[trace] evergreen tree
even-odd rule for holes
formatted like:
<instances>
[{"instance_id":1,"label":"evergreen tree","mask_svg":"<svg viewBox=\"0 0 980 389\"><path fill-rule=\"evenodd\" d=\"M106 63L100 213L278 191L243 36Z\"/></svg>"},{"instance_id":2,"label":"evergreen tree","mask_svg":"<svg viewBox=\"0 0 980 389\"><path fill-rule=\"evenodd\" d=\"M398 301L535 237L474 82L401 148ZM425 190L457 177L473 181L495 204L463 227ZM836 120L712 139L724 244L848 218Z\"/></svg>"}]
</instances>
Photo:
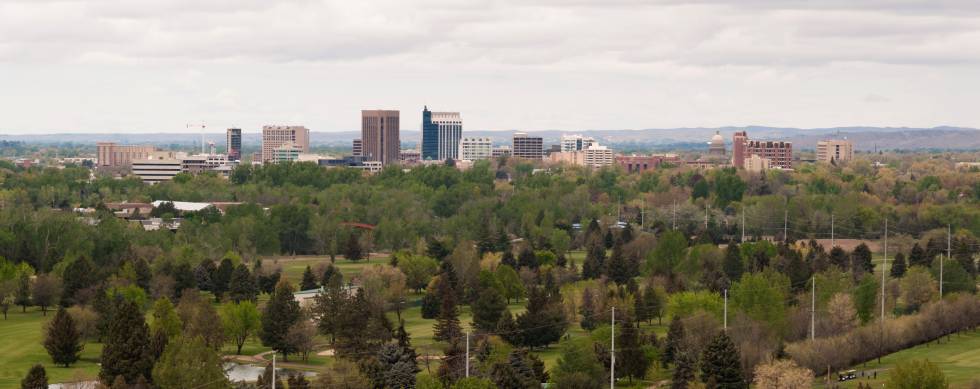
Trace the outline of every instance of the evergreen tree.
<instances>
[{"instance_id":1,"label":"evergreen tree","mask_svg":"<svg viewBox=\"0 0 980 389\"><path fill-rule=\"evenodd\" d=\"M437 374L444 387L449 387L461 378L465 376L465 361L466 351L462 343L457 337L449 342L447 347L444 351L444 357L438 369Z\"/></svg>"},{"instance_id":2,"label":"evergreen tree","mask_svg":"<svg viewBox=\"0 0 980 389\"><path fill-rule=\"evenodd\" d=\"M189 263L184 262L175 266L172 271L172 275L175 281L174 286L175 296L179 299L182 295L184 290L188 289L192 289L196 287L197 281L194 272Z\"/></svg>"},{"instance_id":3,"label":"evergreen tree","mask_svg":"<svg viewBox=\"0 0 980 389\"><path fill-rule=\"evenodd\" d=\"M830 263L836 266L841 269L845 270L849 269L849 260L846 252L841 247L837 246L831 249L829 255Z\"/></svg>"},{"instance_id":4,"label":"evergreen tree","mask_svg":"<svg viewBox=\"0 0 980 389\"><path fill-rule=\"evenodd\" d=\"M565 332L567 324L561 304L560 294L551 295L543 288L535 285L530 291L526 311L517 316L515 324L519 334L515 339L519 341L516 345L532 348L546 345L558 341Z\"/></svg>"},{"instance_id":5,"label":"evergreen tree","mask_svg":"<svg viewBox=\"0 0 980 389\"><path fill-rule=\"evenodd\" d=\"M310 290L318 288L318 284L316 278L313 273L312 269L308 264L302 276L300 290Z\"/></svg>"},{"instance_id":6,"label":"evergreen tree","mask_svg":"<svg viewBox=\"0 0 980 389\"><path fill-rule=\"evenodd\" d=\"M462 332L459 322L456 298L456 294L449 282L442 281L437 284L438 287L437 294L440 300L440 307L439 314L434 325L434 339L441 341L451 341L459 337Z\"/></svg>"},{"instance_id":7,"label":"evergreen tree","mask_svg":"<svg viewBox=\"0 0 980 389\"><path fill-rule=\"evenodd\" d=\"M623 285L635 275L630 272L630 269L622 251L622 243L616 242L613 247L612 254L606 262L606 275L618 285Z\"/></svg>"},{"instance_id":8,"label":"evergreen tree","mask_svg":"<svg viewBox=\"0 0 980 389\"><path fill-rule=\"evenodd\" d=\"M647 293L654 293L652 288L649 284L643 291L637 291L634 295L633 301L634 303L634 315L638 323L650 320L651 315L647 309L646 299L644 295Z\"/></svg>"},{"instance_id":9,"label":"evergreen tree","mask_svg":"<svg viewBox=\"0 0 980 389\"><path fill-rule=\"evenodd\" d=\"M602 276L605 268L605 248L600 244L592 244L588 249L585 261L582 268L582 277L586 279L596 279Z\"/></svg>"},{"instance_id":10,"label":"evergreen tree","mask_svg":"<svg viewBox=\"0 0 980 389\"><path fill-rule=\"evenodd\" d=\"M872 262L872 254L870 248L864 243L862 243L856 247L852 253L852 259L854 262L855 271L859 269L864 272L870 273L874 271L874 266Z\"/></svg>"},{"instance_id":11,"label":"evergreen tree","mask_svg":"<svg viewBox=\"0 0 980 389\"><path fill-rule=\"evenodd\" d=\"M57 312L47 329L44 346L54 363L67 367L79 359L80 353L83 348L80 335L72 318L63 307L57 311Z\"/></svg>"},{"instance_id":12,"label":"evergreen tree","mask_svg":"<svg viewBox=\"0 0 980 389\"><path fill-rule=\"evenodd\" d=\"M744 268L739 245L731 240L726 248L723 266L724 272L729 280L737 280L741 278Z\"/></svg>"},{"instance_id":13,"label":"evergreen tree","mask_svg":"<svg viewBox=\"0 0 980 389\"><path fill-rule=\"evenodd\" d=\"M268 363L260 376L257 379L255 389L272 389L273 385L273 371L271 363ZM281 375L276 375L275 384L275 388L284 388Z\"/></svg>"},{"instance_id":14,"label":"evergreen tree","mask_svg":"<svg viewBox=\"0 0 980 389\"><path fill-rule=\"evenodd\" d=\"M290 343L287 338L288 329L300 319L300 307L293 295L293 287L283 278L277 285L275 290L265 308L261 318L262 326L260 333L262 344L282 354L284 361L288 361L288 354L295 352L295 346Z\"/></svg>"},{"instance_id":15,"label":"evergreen tree","mask_svg":"<svg viewBox=\"0 0 980 389\"><path fill-rule=\"evenodd\" d=\"M627 314L619 331L617 331L617 363L617 374L628 377L631 384L634 378L643 379L652 361L646 354L641 341L641 337L638 330L635 326L632 319Z\"/></svg>"},{"instance_id":16,"label":"evergreen tree","mask_svg":"<svg viewBox=\"0 0 980 389\"><path fill-rule=\"evenodd\" d=\"M894 278L902 278L906 272L907 268L906 260L905 255L901 253L897 253L892 261L892 265L890 271L890 275Z\"/></svg>"},{"instance_id":17,"label":"evergreen tree","mask_svg":"<svg viewBox=\"0 0 980 389\"><path fill-rule=\"evenodd\" d=\"M517 261L513 254L511 250L507 250L503 252L501 260L501 264L506 265L514 269L518 268Z\"/></svg>"},{"instance_id":18,"label":"evergreen tree","mask_svg":"<svg viewBox=\"0 0 980 389\"><path fill-rule=\"evenodd\" d=\"M579 308L579 313L583 316L580 322L580 326L584 329L590 331L594 330L598 325L595 313L595 302L591 288L585 288L582 293L582 300L581 305Z\"/></svg>"},{"instance_id":19,"label":"evergreen tree","mask_svg":"<svg viewBox=\"0 0 980 389\"><path fill-rule=\"evenodd\" d=\"M343 282L343 276L335 266L332 263L327 265L321 277L321 284L323 287L327 287L329 283L334 276L334 275L338 275L339 277L338 281L341 283Z\"/></svg>"},{"instance_id":20,"label":"evergreen tree","mask_svg":"<svg viewBox=\"0 0 980 389\"><path fill-rule=\"evenodd\" d=\"M480 291L476 299L471 306L473 315L473 323L476 328L489 332L494 330L498 321L502 315L503 311L507 309L507 303L504 298L496 288L489 285L481 285Z\"/></svg>"},{"instance_id":21,"label":"evergreen tree","mask_svg":"<svg viewBox=\"0 0 980 389\"><path fill-rule=\"evenodd\" d=\"M235 267L229 258L225 257L221 261L216 270L213 277L213 291L217 298L218 298L228 291L232 276L235 270Z\"/></svg>"},{"instance_id":22,"label":"evergreen tree","mask_svg":"<svg viewBox=\"0 0 980 389\"><path fill-rule=\"evenodd\" d=\"M149 329L145 322L143 314L135 303L116 296L112 303L114 307L111 321L109 323L105 342L101 356L101 370L99 376L102 382L111 382L117 376L122 376L128 382L136 382L140 376L145 378L150 377L154 362L151 354Z\"/></svg>"},{"instance_id":23,"label":"evergreen tree","mask_svg":"<svg viewBox=\"0 0 980 389\"><path fill-rule=\"evenodd\" d=\"M360 242L357 233L351 232L348 237L348 240L345 246L344 254L346 259L350 261L357 261L364 258L364 256Z\"/></svg>"},{"instance_id":24,"label":"evergreen tree","mask_svg":"<svg viewBox=\"0 0 980 389\"><path fill-rule=\"evenodd\" d=\"M240 264L233 269L228 286L229 298L236 303L243 301L250 301L255 302L259 293L259 289L255 279L245 264Z\"/></svg>"},{"instance_id":25,"label":"evergreen tree","mask_svg":"<svg viewBox=\"0 0 980 389\"><path fill-rule=\"evenodd\" d=\"M530 269L538 269L539 265L537 258L535 254L530 247L525 246L519 254L518 259L518 267L526 267Z\"/></svg>"},{"instance_id":26,"label":"evergreen tree","mask_svg":"<svg viewBox=\"0 0 980 389\"><path fill-rule=\"evenodd\" d=\"M91 287L94 282L93 278L94 274L92 263L89 259L82 257L71 262L65 269L62 276L63 280L62 296L60 300L62 306L68 307L77 303L76 294L81 290Z\"/></svg>"},{"instance_id":27,"label":"evergreen tree","mask_svg":"<svg viewBox=\"0 0 980 389\"><path fill-rule=\"evenodd\" d=\"M607 229L603 239L603 242L605 249L610 249L613 247L615 240L611 230L611 228Z\"/></svg>"},{"instance_id":28,"label":"evergreen tree","mask_svg":"<svg viewBox=\"0 0 980 389\"><path fill-rule=\"evenodd\" d=\"M678 355L682 352L682 344L684 336L684 328L681 319L675 315L670 322L667 334L666 342L661 360L662 364L665 368L671 363L675 363Z\"/></svg>"},{"instance_id":29,"label":"evergreen tree","mask_svg":"<svg viewBox=\"0 0 980 389\"><path fill-rule=\"evenodd\" d=\"M426 255L439 261L442 262L451 252L444 243L439 240L434 238L427 239Z\"/></svg>"},{"instance_id":30,"label":"evergreen tree","mask_svg":"<svg viewBox=\"0 0 980 389\"><path fill-rule=\"evenodd\" d=\"M409 353L405 349L396 344L389 343L382 346L376 358L377 375L376 373L375 386L383 388L414 388L416 375L420 370L417 365L414 350Z\"/></svg>"},{"instance_id":31,"label":"evergreen tree","mask_svg":"<svg viewBox=\"0 0 980 389\"><path fill-rule=\"evenodd\" d=\"M633 241L634 237L634 233L632 225L628 222L619 235L619 241L623 244L627 244Z\"/></svg>"},{"instance_id":32,"label":"evergreen tree","mask_svg":"<svg viewBox=\"0 0 980 389\"><path fill-rule=\"evenodd\" d=\"M675 368L672 376L670 389L686 389L689 383L695 379L695 372L697 361L693 354L691 352L683 351L679 351L675 358Z\"/></svg>"},{"instance_id":33,"label":"evergreen tree","mask_svg":"<svg viewBox=\"0 0 980 389\"><path fill-rule=\"evenodd\" d=\"M421 316L425 319L435 319L439 314L441 301L438 292L439 283L443 282L438 275L436 276L430 285L435 286L427 288L421 302Z\"/></svg>"},{"instance_id":34,"label":"evergreen tree","mask_svg":"<svg viewBox=\"0 0 980 389\"><path fill-rule=\"evenodd\" d=\"M927 258L925 250L920 247L918 243L915 243L911 249L907 259L908 263L908 267L919 266L928 267L931 261Z\"/></svg>"},{"instance_id":35,"label":"evergreen tree","mask_svg":"<svg viewBox=\"0 0 980 389\"><path fill-rule=\"evenodd\" d=\"M197 289L204 291L214 291L214 283L213 278L217 268L211 260L205 258L194 270L194 275Z\"/></svg>"},{"instance_id":36,"label":"evergreen tree","mask_svg":"<svg viewBox=\"0 0 980 389\"><path fill-rule=\"evenodd\" d=\"M48 389L48 379L44 367L38 363L32 366L27 375L21 382L21 389Z\"/></svg>"},{"instance_id":37,"label":"evergreen tree","mask_svg":"<svg viewBox=\"0 0 980 389\"><path fill-rule=\"evenodd\" d=\"M141 257L134 260L134 270L136 274L136 284L141 288L148 291L150 290L150 284L153 276L152 271L148 263L144 258Z\"/></svg>"},{"instance_id":38,"label":"evergreen tree","mask_svg":"<svg viewBox=\"0 0 980 389\"><path fill-rule=\"evenodd\" d=\"M748 387L742 372L739 352L735 345L724 331L715 336L712 340L705 348L702 355L701 370L701 378L705 383L712 379L716 384L718 389L743 389Z\"/></svg>"},{"instance_id":39,"label":"evergreen tree","mask_svg":"<svg viewBox=\"0 0 980 389\"><path fill-rule=\"evenodd\" d=\"M324 289L315 298L312 310L314 317L318 318L317 324L319 332L324 335L331 335L331 342L335 341L340 322L338 312L342 312L348 299L347 291L343 288L340 272L332 274L331 281L325 281Z\"/></svg>"},{"instance_id":40,"label":"evergreen tree","mask_svg":"<svg viewBox=\"0 0 980 389\"><path fill-rule=\"evenodd\" d=\"M654 288L652 284L648 284L643 295L645 309L647 313L647 318L648 324L654 317L658 318L658 324L662 324L661 320L663 310L661 297L658 291Z\"/></svg>"},{"instance_id":41,"label":"evergreen tree","mask_svg":"<svg viewBox=\"0 0 980 389\"><path fill-rule=\"evenodd\" d=\"M310 383L305 377L304 373L293 373L288 376L287 383L289 389L311 389Z\"/></svg>"}]
</instances>

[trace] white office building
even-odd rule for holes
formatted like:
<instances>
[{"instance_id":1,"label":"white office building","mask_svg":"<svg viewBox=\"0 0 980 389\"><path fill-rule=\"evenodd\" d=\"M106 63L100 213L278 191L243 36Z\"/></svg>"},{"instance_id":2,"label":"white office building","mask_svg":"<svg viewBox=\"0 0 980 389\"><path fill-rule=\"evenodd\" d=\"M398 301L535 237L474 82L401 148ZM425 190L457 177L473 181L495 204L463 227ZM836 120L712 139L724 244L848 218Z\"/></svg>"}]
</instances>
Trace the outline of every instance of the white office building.
<instances>
[{"instance_id":1,"label":"white office building","mask_svg":"<svg viewBox=\"0 0 980 389\"><path fill-rule=\"evenodd\" d=\"M478 137L474 138L462 138L460 142L459 160L469 160L471 161L489 159L492 157L492 142L490 137Z\"/></svg>"},{"instance_id":2,"label":"white office building","mask_svg":"<svg viewBox=\"0 0 980 389\"><path fill-rule=\"evenodd\" d=\"M437 159L443 161L450 159L460 159L459 153L460 151L460 144L462 132L462 126L461 117L459 112L431 112L431 121L438 126L438 134Z\"/></svg>"},{"instance_id":3,"label":"white office building","mask_svg":"<svg viewBox=\"0 0 980 389\"><path fill-rule=\"evenodd\" d=\"M594 138L580 135L562 135L561 140L561 152L579 151L587 149L590 146L597 143Z\"/></svg>"}]
</instances>

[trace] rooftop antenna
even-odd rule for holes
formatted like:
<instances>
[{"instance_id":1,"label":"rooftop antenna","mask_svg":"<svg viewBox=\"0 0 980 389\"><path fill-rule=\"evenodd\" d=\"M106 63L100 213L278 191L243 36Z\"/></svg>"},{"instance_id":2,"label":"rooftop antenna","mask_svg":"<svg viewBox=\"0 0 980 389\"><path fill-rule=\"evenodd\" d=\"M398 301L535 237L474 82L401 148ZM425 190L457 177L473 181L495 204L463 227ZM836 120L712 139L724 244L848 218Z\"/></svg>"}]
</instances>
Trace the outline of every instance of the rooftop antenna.
<instances>
[{"instance_id":1,"label":"rooftop antenna","mask_svg":"<svg viewBox=\"0 0 980 389\"><path fill-rule=\"evenodd\" d=\"M207 154L205 146L205 125L202 121L201 126L201 153L203 154Z\"/></svg>"}]
</instances>

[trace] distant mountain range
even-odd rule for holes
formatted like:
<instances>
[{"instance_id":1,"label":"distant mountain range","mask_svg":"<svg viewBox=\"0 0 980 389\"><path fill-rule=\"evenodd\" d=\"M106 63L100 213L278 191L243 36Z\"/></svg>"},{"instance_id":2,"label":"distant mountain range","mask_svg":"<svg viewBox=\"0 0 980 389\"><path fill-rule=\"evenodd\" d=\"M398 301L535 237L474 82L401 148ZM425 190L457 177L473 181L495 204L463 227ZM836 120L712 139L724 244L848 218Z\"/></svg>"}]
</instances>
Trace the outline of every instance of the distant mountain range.
<instances>
[{"instance_id":1,"label":"distant mountain range","mask_svg":"<svg viewBox=\"0 0 980 389\"><path fill-rule=\"evenodd\" d=\"M806 129L757 126L743 127L650 129L632 130L599 130L567 131L559 130L527 131L532 135L544 137L544 144L556 144L563 134L580 134L596 138L601 144L633 148L668 148L680 145L689 146L706 143L717 132L723 135L727 143L731 142L732 132L746 130L751 139L792 141L797 149L813 149L819 140L830 138L846 138L852 140L857 150L906 150L927 149L980 150L980 130L973 128L951 127L918 128L900 127L843 127ZM93 144L99 141L110 141L126 144L181 145L200 145L202 135L185 133L103 134L92 133L80 134L0 135L0 140L21 141L27 143L56 144ZM326 146L348 146L354 138L360 137L360 132L353 131L335 132L311 132L311 144ZM490 137L495 144L510 144L512 131L464 131L464 137ZM413 145L419 141L420 134L419 130L403 130L401 134L403 145ZM245 133L243 141L246 145L257 145L262 141L259 133ZM220 147L224 145L224 133L206 133L204 139L214 141Z\"/></svg>"}]
</instances>

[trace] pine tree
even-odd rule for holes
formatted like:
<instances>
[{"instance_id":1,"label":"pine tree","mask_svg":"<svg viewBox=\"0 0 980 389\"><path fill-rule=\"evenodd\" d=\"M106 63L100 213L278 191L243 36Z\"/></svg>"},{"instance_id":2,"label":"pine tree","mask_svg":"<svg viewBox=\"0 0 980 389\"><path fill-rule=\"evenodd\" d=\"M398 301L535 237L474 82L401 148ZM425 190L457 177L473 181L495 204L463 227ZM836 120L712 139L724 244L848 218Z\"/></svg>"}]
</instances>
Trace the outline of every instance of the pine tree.
<instances>
[{"instance_id":1,"label":"pine tree","mask_svg":"<svg viewBox=\"0 0 980 389\"><path fill-rule=\"evenodd\" d=\"M256 389L272 389L273 385L273 371L271 363L268 363L260 376L257 378L256 385ZM281 375L277 375L275 381L276 381L275 386L277 388L284 388L282 380Z\"/></svg>"},{"instance_id":2,"label":"pine tree","mask_svg":"<svg viewBox=\"0 0 980 389\"><path fill-rule=\"evenodd\" d=\"M892 262L892 266L890 270L890 275L894 278L902 278L907 270L907 266L906 262L905 255L901 253L897 253L894 258Z\"/></svg>"},{"instance_id":3,"label":"pine tree","mask_svg":"<svg viewBox=\"0 0 980 389\"><path fill-rule=\"evenodd\" d=\"M204 291L214 291L214 274L217 270L216 265L210 260L205 258L194 270L194 275L197 289Z\"/></svg>"},{"instance_id":4,"label":"pine tree","mask_svg":"<svg viewBox=\"0 0 980 389\"><path fill-rule=\"evenodd\" d=\"M338 275L341 277L336 281L343 282L343 276L336 267L332 264L328 264L325 269L321 277L321 284L323 287L327 287L334 275Z\"/></svg>"},{"instance_id":5,"label":"pine tree","mask_svg":"<svg viewBox=\"0 0 980 389\"><path fill-rule=\"evenodd\" d=\"M438 369L437 374L444 387L449 387L461 378L465 376L465 362L466 350L460 339L454 337L444 351L444 357Z\"/></svg>"},{"instance_id":6,"label":"pine tree","mask_svg":"<svg viewBox=\"0 0 980 389\"><path fill-rule=\"evenodd\" d=\"M849 269L849 263L847 254L841 247L837 246L831 249L829 255L830 263L836 266L841 269Z\"/></svg>"},{"instance_id":7,"label":"pine tree","mask_svg":"<svg viewBox=\"0 0 980 389\"><path fill-rule=\"evenodd\" d=\"M514 339L519 341L516 345L532 348L546 345L558 341L565 332L567 324L561 302L560 294L549 294L543 287L535 286L529 292L528 301L526 311L520 314L515 321L516 328L520 331L519 336Z\"/></svg>"},{"instance_id":8,"label":"pine tree","mask_svg":"<svg viewBox=\"0 0 980 389\"><path fill-rule=\"evenodd\" d=\"M449 282L442 281L438 283L438 287L437 294L440 299L440 308L436 323L434 325L434 339L441 341L451 341L457 338L461 335L462 331L459 323L455 291L452 289Z\"/></svg>"},{"instance_id":9,"label":"pine tree","mask_svg":"<svg viewBox=\"0 0 980 389\"><path fill-rule=\"evenodd\" d=\"M918 243L915 243L911 249L907 259L908 261L908 267L917 266L921 266L928 267L930 263L929 259L926 256L926 252L920 247Z\"/></svg>"},{"instance_id":10,"label":"pine tree","mask_svg":"<svg viewBox=\"0 0 980 389\"><path fill-rule=\"evenodd\" d=\"M313 273L312 268L308 265L304 271L301 282L300 290L308 290L317 289L318 285L316 278Z\"/></svg>"},{"instance_id":11,"label":"pine tree","mask_svg":"<svg viewBox=\"0 0 980 389\"><path fill-rule=\"evenodd\" d=\"M682 351L681 346L684 336L684 329L682 321L678 316L674 316L669 325L665 347L661 360L662 364L665 368L671 363L675 363L678 356Z\"/></svg>"},{"instance_id":12,"label":"pine tree","mask_svg":"<svg viewBox=\"0 0 980 389\"><path fill-rule=\"evenodd\" d=\"M612 233L611 229L607 229L603 239L603 242L605 249L610 249L613 247L615 240Z\"/></svg>"},{"instance_id":13,"label":"pine tree","mask_svg":"<svg viewBox=\"0 0 980 389\"><path fill-rule=\"evenodd\" d=\"M627 315L624 320L617 337L617 363L617 374L628 377L631 384L633 378L643 379L652 361L647 356L641 342L639 331L634 325L633 320Z\"/></svg>"},{"instance_id":14,"label":"pine tree","mask_svg":"<svg viewBox=\"0 0 980 389\"><path fill-rule=\"evenodd\" d=\"M57 312L47 329L46 337L44 342L44 346L54 363L67 367L79 359L80 353L83 348L80 335L72 318L63 307L57 311Z\"/></svg>"},{"instance_id":15,"label":"pine tree","mask_svg":"<svg viewBox=\"0 0 980 389\"><path fill-rule=\"evenodd\" d=\"M856 269L860 269L861 271L869 273L873 272L874 268L872 261L872 254L870 248L864 243L860 243L854 250L851 255L855 265L854 265Z\"/></svg>"},{"instance_id":16,"label":"pine tree","mask_svg":"<svg viewBox=\"0 0 980 389\"><path fill-rule=\"evenodd\" d=\"M525 246L519 254L518 259L518 267L526 267L532 269L538 269L539 265L537 258L535 254L529 247Z\"/></svg>"},{"instance_id":17,"label":"pine tree","mask_svg":"<svg viewBox=\"0 0 980 389\"><path fill-rule=\"evenodd\" d=\"M675 368L672 376L670 389L686 389L689 383L695 379L695 370L697 361L691 352L681 351L675 356Z\"/></svg>"},{"instance_id":18,"label":"pine tree","mask_svg":"<svg viewBox=\"0 0 980 389\"><path fill-rule=\"evenodd\" d=\"M226 389L230 386L223 369L221 356L212 348L205 344L200 337L187 338L179 337L171 341L153 368L152 376L155 385L161 388L189 388L212 389Z\"/></svg>"},{"instance_id":19,"label":"pine tree","mask_svg":"<svg viewBox=\"0 0 980 389\"><path fill-rule=\"evenodd\" d=\"M494 330L504 310L507 310L507 303L503 297L497 289L491 286L485 286L481 288L476 299L471 306L473 315L473 323L476 328L489 332Z\"/></svg>"},{"instance_id":20,"label":"pine tree","mask_svg":"<svg viewBox=\"0 0 980 389\"><path fill-rule=\"evenodd\" d=\"M415 376L420 370L417 365L414 350L409 353L403 348L396 344L384 344L376 357L377 374L376 387L391 388L415 388Z\"/></svg>"},{"instance_id":21,"label":"pine tree","mask_svg":"<svg viewBox=\"0 0 980 389\"><path fill-rule=\"evenodd\" d=\"M630 272L629 266L622 251L622 243L616 242L613 247L612 254L609 258L606 264L607 265L605 273L611 279L618 285L623 285L634 276Z\"/></svg>"},{"instance_id":22,"label":"pine tree","mask_svg":"<svg viewBox=\"0 0 980 389\"><path fill-rule=\"evenodd\" d=\"M21 272L17 282L17 287L15 297L15 304L22 306L22 312L26 312L26 307L31 305L31 290L30 275L26 272Z\"/></svg>"},{"instance_id":23,"label":"pine tree","mask_svg":"<svg viewBox=\"0 0 980 389\"><path fill-rule=\"evenodd\" d=\"M592 290L589 288L585 288L582 293L581 301L581 305L579 308L579 313L583 316L580 322L580 326L584 329L589 331L594 330L597 326L595 311L595 303Z\"/></svg>"},{"instance_id":24,"label":"pine tree","mask_svg":"<svg viewBox=\"0 0 980 389\"><path fill-rule=\"evenodd\" d=\"M744 272L744 268L739 245L733 241L730 241L725 251L725 256L723 266L724 273L725 273L729 280L736 280L740 279L743 272Z\"/></svg>"},{"instance_id":25,"label":"pine tree","mask_svg":"<svg viewBox=\"0 0 980 389\"><path fill-rule=\"evenodd\" d=\"M226 257L222 259L215 272L213 278L213 291L217 298L219 298L228 291L232 276L235 270L235 267L230 259Z\"/></svg>"},{"instance_id":26,"label":"pine tree","mask_svg":"<svg viewBox=\"0 0 980 389\"><path fill-rule=\"evenodd\" d=\"M507 250L502 253L501 264L506 265L514 269L518 268L517 261L513 254L511 250Z\"/></svg>"},{"instance_id":27,"label":"pine tree","mask_svg":"<svg viewBox=\"0 0 980 389\"><path fill-rule=\"evenodd\" d=\"M661 320L663 307L661 298L659 294L652 284L648 284L643 295L644 304L647 315L648 324L654 316L658 318L658 324L662 324Z\"/></svg>"},{"instance_id":28,"label":"pine tree","mask_svg":"<svg viewBox=\"0 0 980 389\"><path fill-rule=\"evenodd\" d=\"M702 354L701 371L701 377L702 381L707 382L712 378L717 385L716 388L723 389L743 389L747 387L741 367L739 352L737 348L725 332L721 332L707 345Z\"/></svg>"},{"instance_id":29,"label":"pine tree","mask_svg":"<svg viewBox=\"0 0 980 389\"><path fill-rule=\"evenodd\" d=\"M129 301L117 296L112 303L114 307L112 318L108 325L106 339L101 356L101 370L99 376L102 382L106 383L114 380L116 376L123 376L126 382L136 382L139 377L150 377L151 372L154 362L151 354L149 330L142 313L136 303Z\"/></svg>"},{"instance_id":30,"label":"pine tree","mask_svg":"<svg viewBox=\"0 0 980 389\"><path fill-rule=\"evenodd\" d=\"M21 389L48 389L48 380L44 366L35 363L29 371L27 375L21 382Z\"/></svg>"},{"instance_id":31,"label":"pine tree","mask_svg":"<svg viewBox=\"0 0 980 389\"><path fill-rule=\"evenodd\" d=\"M68 307L77 303L76 296L77 292L92 286L94 273L92 264L89 259L82 257L71 262L65 269L62 276L63 280L62 296L60 300L62 306Z\"/></svg>"},{"instance_id":32,"label":"pine tree","mask_svg":"<svg viewBox=\"0 0 980 389\"><path fill-rule=\"evenodd\" d=\"M643 291L638 291L633 295L634 309L634 315L638 323L650 320L651 315L647 309L646 300L644 296L645 293L653 292L652 288L648 285Z\"/></svg>"},{"instance_id":33,"label":"pine tree","mask_svg":"<svg viewBox=\"0 0 980 389\"><path fill-rule=\"evenodd\" d=\"M348 240L345 246L344 256L350 261L357 261L363 258L363 252L357 234L353 232L351 232L348 237Z\"/></svg>"},{"instance_id":34,"label":"pine tree","mask_svg":"<svg viewBox=\"0 0 980 389\"><path fill-rule=\"evenodd\" d=\"M605 248L600 244L592 244L588 249L586 258L582 268L582 277L586 279L596 279L602 276L605 268Z\"/></svg>"},{"instance_id":35,"label":"pine tree","mask_svg":"<svg viewBox=\"0 0 980 389\"><path fill-rule=\"evenodd\" d=\"M430 285L436 286L427 288L421 302L421 316L425 319L435 319L439 314L441 301L438 292L438 286L442 281L439 276L436 276Z\"/></svg>"},{"instance_id":36,"label":"pine tree","mask_svg":"<svg viewBox=\"0 0 980 389\"><path fill-rule=\"evenodd\" d=\"M244 264L239 264L233 271L230 278L228 287L229 297L233 302L238 303L242 301L249 301L256 302L259 290L256 280L248 269Z\"/></svg>"},{"instance_id":37,"label":"pine tree","mask_svg":"<svg viewBox=\"0 0 980 389\"><path fill-rule=\"evenodd\" d=\"M619 241L623 243L623 244L627 244L631 242L634 238L634 233L632 225L633 224L627 223L623 230L619 233Z\"/></svg>"},{"instance_id":38,"label":"pine tree","mask_svg":"<svg viewBox=\"0 0 980 389\"><path fill-rule=\"evenodd\" d=\"M293 289L287 280L283 279L277 285L275 290L265 308L261 318L262 326L260 333L262 344L282 354L284 361L288 361L288 354L296 351L294 346L288 342L287 335L289 328L295 324L300 318L300 307L293 295Z\"/></svg>"}]
</instances>

